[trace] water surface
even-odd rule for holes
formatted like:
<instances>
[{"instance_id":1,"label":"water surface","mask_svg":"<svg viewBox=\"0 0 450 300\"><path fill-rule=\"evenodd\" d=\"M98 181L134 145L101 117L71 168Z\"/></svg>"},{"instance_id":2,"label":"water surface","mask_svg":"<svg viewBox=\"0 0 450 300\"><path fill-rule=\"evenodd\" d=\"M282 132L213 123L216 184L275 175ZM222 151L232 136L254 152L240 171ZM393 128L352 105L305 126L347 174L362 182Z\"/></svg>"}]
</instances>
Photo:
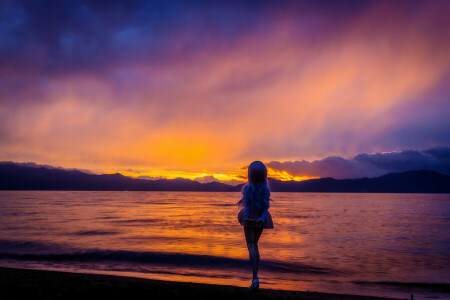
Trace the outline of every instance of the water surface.
<instances>
[{"instance_id":1,"label":"water surface","mask_svg":"<svg viewBox=\"0 0 450 300\"><path fill-rule=\"evenodd\" d=\"M242 227L238 224L236 203L240 197L240 193L199 192L10 191L0 191L0 265L42 269L127 275L158 279L249 286L251 279L251 270ZM273 202L270 211L273 217L275 229L266 229L262 234L259 245L261 257L260 276L261 286L278 289L306 290L408 298L411 293L418 297L449 298L450 270L450 194L366 194L324 193L272 193Z\"/></svg>"}]
</instances>

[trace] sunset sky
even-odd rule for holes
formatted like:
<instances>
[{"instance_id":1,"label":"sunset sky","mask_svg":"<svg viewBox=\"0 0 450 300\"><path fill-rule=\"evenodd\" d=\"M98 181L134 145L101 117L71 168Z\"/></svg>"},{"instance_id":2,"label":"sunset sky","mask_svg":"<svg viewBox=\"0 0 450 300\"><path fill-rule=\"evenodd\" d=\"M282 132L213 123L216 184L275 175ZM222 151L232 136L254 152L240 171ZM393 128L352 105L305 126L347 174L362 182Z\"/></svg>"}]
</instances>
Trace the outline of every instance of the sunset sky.
<instances>
[{"instance_id":1,"label":"sunset sky","mask_svg":"<svg viewBox=\"0 0 450 300\"><path fill-rule=\"evenodd\" d=\"M255 160L266 162L272 177L299 180L314 177L354 178L365 176L377 176L393 171L427 168L450 174L450 0L424 1L103 1L2 1L0 7L0 161L25 162L89 170L95 173L120 173L131 176L203 178L207 180L242 180L246 175L245 166Z\"/></svg>"}]
</instances>

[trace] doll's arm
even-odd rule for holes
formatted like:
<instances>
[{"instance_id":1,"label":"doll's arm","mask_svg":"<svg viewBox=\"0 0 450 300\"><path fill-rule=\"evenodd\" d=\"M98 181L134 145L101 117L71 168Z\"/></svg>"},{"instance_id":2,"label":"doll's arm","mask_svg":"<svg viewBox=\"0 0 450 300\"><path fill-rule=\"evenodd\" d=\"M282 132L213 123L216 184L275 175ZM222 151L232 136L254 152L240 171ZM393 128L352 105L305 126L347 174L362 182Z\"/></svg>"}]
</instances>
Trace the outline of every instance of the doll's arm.
<instances>
[{"instance_id":1,"label":"doll's arm","mask_svg":"<svg viewBox=\"0 0 450 300\"><path fill-rule=\"evenodd\" d=\"M243 215L245 216L243 217L249 217L250 213L249 212L249 208L247 207L244 211Z\"/></svg>"}]
</instances>

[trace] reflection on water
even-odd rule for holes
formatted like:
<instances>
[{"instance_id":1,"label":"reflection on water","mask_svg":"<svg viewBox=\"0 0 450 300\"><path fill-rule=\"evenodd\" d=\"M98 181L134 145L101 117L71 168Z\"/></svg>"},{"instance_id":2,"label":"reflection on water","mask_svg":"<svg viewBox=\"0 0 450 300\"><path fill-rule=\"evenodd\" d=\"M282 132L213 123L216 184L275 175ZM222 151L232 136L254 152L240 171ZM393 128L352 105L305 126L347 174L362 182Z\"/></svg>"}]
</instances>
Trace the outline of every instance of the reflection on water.
<instances>
[{"instance_id":1,"label":"reflection on water","mask_svg":"<svg viewBox=\"0 0 450 300\"><path fill-rule=\"evenodd\" d=\"M251 271L242 227L238 224L236 203L240 197L239 193L181 192L98 192L64 191L0 191L0 264L4 266L110 273L162 279L248 286L251 278ZM409 294L440 297L450 296L444 293L450 283L450 195L306 193L274 193L271 211L276 229L263 231L260 241L261 264L260 271L262 286L280 289L309 290L387 296L409 297ZM407 283L423 283L421 288Z\"/></svg>"}]
</instances>

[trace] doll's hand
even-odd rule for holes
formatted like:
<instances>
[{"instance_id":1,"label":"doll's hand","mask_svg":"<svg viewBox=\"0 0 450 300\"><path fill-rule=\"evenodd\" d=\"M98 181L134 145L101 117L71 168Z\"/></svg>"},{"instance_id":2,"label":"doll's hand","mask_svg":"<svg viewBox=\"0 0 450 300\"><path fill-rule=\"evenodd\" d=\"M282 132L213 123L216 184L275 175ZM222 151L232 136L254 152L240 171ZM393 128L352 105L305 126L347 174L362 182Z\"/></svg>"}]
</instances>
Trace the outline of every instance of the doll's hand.
<instances>
[{"instance_id":1,"label":"doll's hand","mask_svg":"<svg viewBox=\"0 0 450 300\"><path fill-rule=\"evenodd\" d=\"M256 223L257 226L259 227L263 227L263 221L260 219L258 219Z\"/></svg>"}]
</instances>

